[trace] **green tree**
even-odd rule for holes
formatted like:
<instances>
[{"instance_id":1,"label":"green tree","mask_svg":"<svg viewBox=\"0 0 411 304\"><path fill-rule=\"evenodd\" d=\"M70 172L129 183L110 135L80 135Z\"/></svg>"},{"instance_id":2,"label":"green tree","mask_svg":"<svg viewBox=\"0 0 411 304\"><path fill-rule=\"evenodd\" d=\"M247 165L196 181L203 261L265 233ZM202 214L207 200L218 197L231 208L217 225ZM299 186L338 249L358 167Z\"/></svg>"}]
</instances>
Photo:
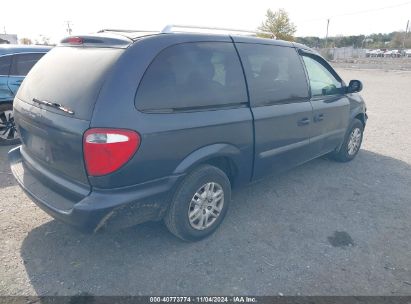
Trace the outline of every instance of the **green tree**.
<instances>
[{"instance_id":1,"label":"green tree","mask_svg":"<svg viewBox=\"0 0 411 304\"><path fill-rule=\"evenodd\" d=\"M294 35L296 31L296 27L291 21L287 12L283 9L279 9L278 11L274 12L272 10L268 9L266 13L266 20L262 22L261 26L258 29L261 31L268 32L272 33L275 37L277 39L292 41L294 41ZM260 36L264 37L268 37L269 35L260 34Z\"/></svg>"},{"instance_id":2,"label":"green tree","mask_svg":"<svg viewBox=\"0 0 411 304\"><path fill-rule=\"evenodd\" d=\"M20 41L20 43L24 45L28 45L32 44L32 43L31 39L27 38L21 38Z\"/></svg>"},{"instance_id":3,"label":"green tree","mask_svg":"<svg viewBox=\"0 0 411 304\"><path fill-rule=\"evenodd\" d=\"M296 42L306 45L313 48L319 48L322 44L323 42L321 38L317 37L309 36L311 37L296 37Z\"/></svg>"},{"instance_id":4,"label":"green tree","mask_svg":"<svg viewBox=\"0 0 411 304\"><path fill-rule=\"evenodd\" d=\"M391 39L390 43L390 47L396 48L400 48L400 50L403 46L403 42L405 48L410 48L411 46L411 35L403 31L401 32L395 32Z\"/></svg>"},{"instance_id":5,"label":"green tree","mask_svg":"<svg viewBox=\"0 0 411 304\"><path fill-rule=\"evenodd\" d=\"M404 33L397 32L393 37L390 42L390 46L393 47L398 48L402 46L404 37Z\"/></svg>"}]
</instances>

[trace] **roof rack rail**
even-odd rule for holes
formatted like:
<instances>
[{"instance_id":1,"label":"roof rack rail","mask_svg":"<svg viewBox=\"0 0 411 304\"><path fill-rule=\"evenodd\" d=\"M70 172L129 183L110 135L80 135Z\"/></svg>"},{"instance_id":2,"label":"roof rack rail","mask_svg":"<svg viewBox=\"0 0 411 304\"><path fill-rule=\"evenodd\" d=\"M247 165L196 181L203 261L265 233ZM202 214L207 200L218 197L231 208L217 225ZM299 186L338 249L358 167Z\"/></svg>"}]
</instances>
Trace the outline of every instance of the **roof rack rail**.
<instances>
[{"instance_id":1,"label":"roof rack rail","mask_svg":"<svg viewBox=\"0 0 411 304\"><path fill-rule=\"evenodd\" d=\"M256 36L259 34L267 35L270 37L275 39L275 37L272 32L258 31L253 30L235 29L230 28L210 27L199 26L187 25L180 25L170 24L165 26L161 32L162 33L169 33L182 32L180 31L173 31L173 28L187 29L204 30L222 31L239 33L248 34L252 36Z\"/></svg>"},{"instance_id":2,"label":"roof rack rail","mask_svg":"<svg viewBox=\"0 0 411 304\"><path fill-rule=\"evenodd\" d=\"M149 30L139 30L121 29L103 29L101 30L100 30L96 33L111 32L128 33L146 32L157 32L159 31Z\"/></svg>"}]
</instances>

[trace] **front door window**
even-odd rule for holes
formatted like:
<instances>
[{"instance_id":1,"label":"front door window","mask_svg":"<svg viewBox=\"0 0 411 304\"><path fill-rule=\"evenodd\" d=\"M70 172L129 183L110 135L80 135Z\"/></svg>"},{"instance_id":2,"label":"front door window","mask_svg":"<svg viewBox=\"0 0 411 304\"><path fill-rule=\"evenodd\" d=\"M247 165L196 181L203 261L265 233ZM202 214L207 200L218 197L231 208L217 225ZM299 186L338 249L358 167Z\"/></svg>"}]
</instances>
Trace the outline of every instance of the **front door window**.
<instances>
[{"instance_id":1,"label":"front door window","mask_svg":"<svg viewBox=\"0 0 411 304\"><path fill-rule=\"evenodd\" d=\"M302 56L308 73L311 90L312 97L318 96L322 96L340 94L342 91L342 83L321 63L317 60L310 56Z\"/></svg>"}]
</instances>

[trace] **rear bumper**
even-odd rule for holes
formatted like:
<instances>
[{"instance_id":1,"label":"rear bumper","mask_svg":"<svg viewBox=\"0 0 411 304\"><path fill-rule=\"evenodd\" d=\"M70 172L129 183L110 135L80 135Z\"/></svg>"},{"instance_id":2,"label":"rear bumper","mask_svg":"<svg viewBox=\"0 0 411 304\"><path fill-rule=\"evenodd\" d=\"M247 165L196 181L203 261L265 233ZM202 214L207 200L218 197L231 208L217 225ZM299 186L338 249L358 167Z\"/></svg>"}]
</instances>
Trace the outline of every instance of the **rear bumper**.
<instances>
[{"instance_id":1,"label":"rear bumper","mask_svg":"<svg viewBox=\"0 0 411 304\"><path fill-rule=\"evenodd\" d=\"M118 229L148 221L160 219L167 208L173 188L183 175L171 176L124 188L110 189L92 189L88 194L68 195L57 187L40 176L41 172L36 166L23 158L19 146L9 151L9 159L12 173L26 194L42 209L53 217L72 225L86 232L94 232L103 227L110 229Z\"/></svg>"}]
</instances>

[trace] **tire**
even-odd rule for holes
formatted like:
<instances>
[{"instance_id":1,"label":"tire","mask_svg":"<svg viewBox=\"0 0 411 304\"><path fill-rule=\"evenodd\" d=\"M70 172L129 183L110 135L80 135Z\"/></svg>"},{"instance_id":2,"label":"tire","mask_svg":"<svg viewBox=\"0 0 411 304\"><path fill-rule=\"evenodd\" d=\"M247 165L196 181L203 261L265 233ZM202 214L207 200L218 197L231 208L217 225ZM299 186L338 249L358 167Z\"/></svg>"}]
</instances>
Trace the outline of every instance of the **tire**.
<instances>
[{"instance_id":1,"label":"tire","mask_svg":"<svg viewBox=\"0 0 411 304\"><path fill-rule=\"evenodd\" d=\"M352 122L345 136L344 141L339 150L334 152L330 154L330 157L336 161L341 162L347 162L353 160L358 153L362 144L364 127L363 123L359 120L355 118ZM354 132L358 132L360 137L355 140L355 145L356 145L355 149L351 149L353 146L350 145L350 140L354 133Z\"/></svg>"},{"instance_id":2,"label":"tire","mask_svg":"<svg viewBox=\"0 0 411 304\"><path fill-rule=\"evenodd\" d=\"M17 131L14 124L13 107L12 103L5 104L1 104L0 107L0 146L15 145L20 143L20 139L18 138ZM9 135L11 135L10 137L9 139ZM7 132L4 134L2 133Z\"/></svg>"},{"instance_id":3,"label":"tire","mask_svg":"<svg viewBox=\"0 0 411 304\"><path fill-rule=\"evenodd\" d=\"M207 165L202 165L187 175L178 187L173 197L172 201L164 218L165 224L171 233L183 240L188 241L198 241L212 234L219 226L223 220L227 212L231 198L231 184L226 174L221 170L213 166ZM194 214L190 217L195 220L189 220L189 214ZM222 191L222 199L218 200L221 195L220 190ZM208 185L209 188L203 188ZM206 198L209 193L209 199ZM215 196L214 200L211 194ZM217 212L218 208L221 211Z\"/></svg>"}]
</instances>

